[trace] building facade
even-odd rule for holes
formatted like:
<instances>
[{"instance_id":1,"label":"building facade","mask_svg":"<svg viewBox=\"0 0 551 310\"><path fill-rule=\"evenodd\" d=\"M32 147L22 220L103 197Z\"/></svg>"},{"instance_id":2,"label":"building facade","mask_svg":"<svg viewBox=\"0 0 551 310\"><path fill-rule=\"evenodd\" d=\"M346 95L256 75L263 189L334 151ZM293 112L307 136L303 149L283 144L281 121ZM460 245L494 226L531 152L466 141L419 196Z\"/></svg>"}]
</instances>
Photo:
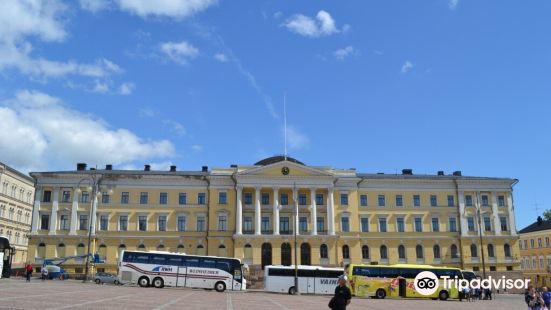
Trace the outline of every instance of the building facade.
<instances>
[{"instance_id":1,"label":"building facade","mask_svg":"<svg viewBox=\"0 0 551 310\"><path fill-rule=\"evenodd\" d=\"M516 180L503 178L463 177L458 171L451 175L415 175L406 168L402 174L363 174L351 169L307 166L293 158L278 156L268 158L250 166L233 165L228 168L203 169L199 171L177 171L174 166L168 171L151 171L147 165L143 171L126 171L106 169L32 173L37 183L30 250L36 258L82 255L86 252L90 210L93 199L88 183L98 184L97 211L92 223L92 250L107 260L100 267L108 271L115 270L120 251L126 249L162 250L187 253L237 257L256 270L267 264L300 264L334 266L342 266L349 263L372 263L385 264L406 263L456 266L477 271L481 266L478 209L487 271L519 270L518 241L515 225L512 190ZM70 272L82 272L82 260L65 264ZM297 233L297 244L295 249L295 229Z\"/></svg>"},{"instance_id":2,"label":"building facade","mask_svg":"<svg viewBox=\"0 0 551 310\"><path fill-rule=\"evenodd\" d=\"M551 245L550 241L551 235L551 220L544 220L540 217L538 217L537 221L519 231L520 238L519 243L521 259L521 267L524 277L531 280L531 284L535 285L539 287L544 286L551 286Z\"/></svg>"},{"instance_id":3,"label":"building facade","mask_svg":"<svg viewBox=\"0 0 551 310\"><path fill-rule=\"evenodd\" d=\"M0 234L8 237L10 243L16 250L12 263L14 268L22 267L27 260L27 256L28 236L30 232L33 205L32 203L34 195L34 180L28 176L0 162Z\"/></svg>"}]
</instances>

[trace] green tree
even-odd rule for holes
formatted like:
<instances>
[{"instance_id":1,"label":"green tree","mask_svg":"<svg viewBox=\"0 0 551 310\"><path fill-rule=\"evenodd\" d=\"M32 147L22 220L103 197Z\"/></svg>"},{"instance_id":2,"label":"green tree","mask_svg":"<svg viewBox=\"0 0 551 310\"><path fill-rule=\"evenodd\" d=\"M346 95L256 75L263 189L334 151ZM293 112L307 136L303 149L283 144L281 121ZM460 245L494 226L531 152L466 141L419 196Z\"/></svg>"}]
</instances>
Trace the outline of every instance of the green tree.
<instances>
[{"instance_id":1,"label":"green tree","mask_svg":"<svg viewBox=\"0 0 551 310\"><path fill-rule=\"evenodd\" d=\"M544 211L543 216L544 219L547 220L551 220L551 209L547 209L549 210Z\"/></svg>"}]
</instances>

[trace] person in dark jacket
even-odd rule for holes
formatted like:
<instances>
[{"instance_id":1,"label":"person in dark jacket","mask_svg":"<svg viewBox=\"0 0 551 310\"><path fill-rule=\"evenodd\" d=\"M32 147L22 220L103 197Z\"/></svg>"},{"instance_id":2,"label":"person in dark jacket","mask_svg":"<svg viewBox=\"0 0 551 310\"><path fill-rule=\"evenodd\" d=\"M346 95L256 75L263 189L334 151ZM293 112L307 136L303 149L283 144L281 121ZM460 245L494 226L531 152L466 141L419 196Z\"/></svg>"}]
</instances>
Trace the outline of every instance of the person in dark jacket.
<instances>
[{"instance_id":1,"label":"person in dark jacket","mask_svg":"<svg viewBox=\"0 0 551 310\"><path fill-rule=\"evenodd\" d=\"M351 301L351 293L350 289L346 285L347 281L347 277L345 275L341 275L338 280L339 285L335 288L335 292L330 304L330 308L333 310L345 310L347 306Z\"/></svg>"}]
</instances>

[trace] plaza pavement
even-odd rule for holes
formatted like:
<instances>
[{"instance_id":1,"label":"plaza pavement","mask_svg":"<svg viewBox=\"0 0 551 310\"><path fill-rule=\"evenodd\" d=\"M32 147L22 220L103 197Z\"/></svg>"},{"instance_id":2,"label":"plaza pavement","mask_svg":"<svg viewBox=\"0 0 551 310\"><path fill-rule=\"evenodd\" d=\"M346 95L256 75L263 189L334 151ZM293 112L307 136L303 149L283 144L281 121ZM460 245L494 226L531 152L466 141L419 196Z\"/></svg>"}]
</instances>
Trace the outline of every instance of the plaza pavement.
<instances>
[{"instance_id":1,"label":"plaza pavement","mask_svg":"<svg viewBox=\"0 0 551 310\"><path fill-rule=\"evenodd\" d=\"M220 293L213 291L178 288L167 288L159 289L130 286L100 285L71 280L63 281L54 280L42 281L34 278L29 284L20 278L13 279L0 279L0 309L38 309L42 310L59 309L92 309L96 310L109 309L130 309L134 310L149 309L238 309L249 310L253 309L270 310L290 309L311 310L328 309L329 296L314 296L310 295L292 296L285 294L274 294L257 291ZM497 309L501 310L526 309L521 295L497 295L497 299L492 301L461 302L457 301L439 301L415 299L388 299L382 300L354 298L348 309L373 309L377 310L400 309L414 310L419 309L443 309L447 310L464 309L472 310L481 309Z\"/></svg>"}]
</instances>

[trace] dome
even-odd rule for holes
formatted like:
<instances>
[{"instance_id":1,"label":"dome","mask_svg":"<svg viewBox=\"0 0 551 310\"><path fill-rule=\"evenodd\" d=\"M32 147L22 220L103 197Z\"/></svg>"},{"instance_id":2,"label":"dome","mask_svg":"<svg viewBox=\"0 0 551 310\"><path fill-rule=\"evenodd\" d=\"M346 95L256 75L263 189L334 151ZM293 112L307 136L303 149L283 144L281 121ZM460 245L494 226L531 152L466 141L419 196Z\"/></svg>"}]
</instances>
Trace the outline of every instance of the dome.
<instances>
[{"instance_id":1,"label":"dome","mask_svg":"<svg viewBox=\"0 0 551 310\"><path fill-rule=\"evenodd\" d=\"M275 156L269 157L261 160L255 163L255 165L260 166L264 166L283 161L287 160L287 161L302 165L306 165L304 163L294 158L288 156L286 157L282 155L277 155Z\"/></svg>"}]
</instances>

